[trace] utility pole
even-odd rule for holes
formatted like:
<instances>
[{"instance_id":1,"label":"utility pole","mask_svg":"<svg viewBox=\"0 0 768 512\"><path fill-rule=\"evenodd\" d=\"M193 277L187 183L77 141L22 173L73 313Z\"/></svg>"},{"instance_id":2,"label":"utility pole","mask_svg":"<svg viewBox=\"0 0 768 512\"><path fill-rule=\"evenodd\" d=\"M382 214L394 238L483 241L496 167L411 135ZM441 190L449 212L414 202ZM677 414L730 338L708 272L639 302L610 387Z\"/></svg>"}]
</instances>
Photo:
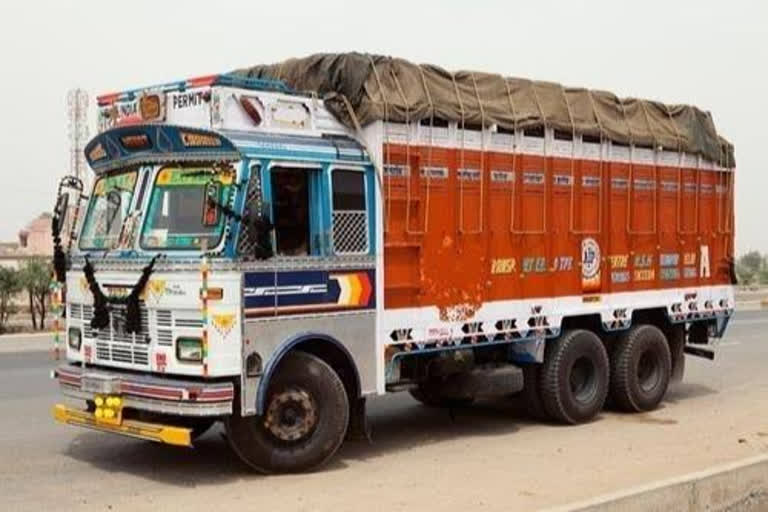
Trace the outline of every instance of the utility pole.
<instances>
[{"instance_id":1,"label":"utility pole","mask_svg":"<svg viewBox=\"0 0 768 512\"><path fill-rule=\"evenodd\" d=\"M88 118L88 108L89 98L87 92L82 89L79 88L70 90L67 94L68 130L70 146L70 174L84 180L88 174L86 171L86 164L83 151L89 135Z\"/></svg>"},{"instance_id":2,"label":"utility pole","mask_svg":"<svg viewBox=\"0 0 768 512\"><path fill-rule=\"evenodd\" d=\"M68 134L70 149L69 175L75 176L84 184L84 191L90 191L89 174L84 155L84 148L88 141L89 133L88 113L89 97L85 89L77 88L68 91L67 98ZM61 233L67 236L70 232L71 226L80 219L73 218L78 210L75 205L78 201L70 201L64 227L62 226Z\"/></svg>"}]
</instances>

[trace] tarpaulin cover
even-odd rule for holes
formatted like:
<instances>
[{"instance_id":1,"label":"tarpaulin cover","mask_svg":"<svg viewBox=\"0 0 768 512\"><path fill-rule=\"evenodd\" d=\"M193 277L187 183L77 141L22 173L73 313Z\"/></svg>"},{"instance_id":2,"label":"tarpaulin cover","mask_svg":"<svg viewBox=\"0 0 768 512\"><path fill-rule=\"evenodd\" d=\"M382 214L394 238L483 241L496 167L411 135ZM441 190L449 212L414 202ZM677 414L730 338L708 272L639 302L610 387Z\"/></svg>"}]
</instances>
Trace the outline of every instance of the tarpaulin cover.
<instances>
[{"instance_id":1,"label":"tarpaulin cover","mask_svg":"<svg viewBox=\"0 0 768 512\"><path fill-rule=\"evenodd\" d=\"M480 72L460 71L453 73L434 65L412 63L403 59L356 53L318 54L268 65L259 65L233 72L247 77L281 79L296 91L313 91L326 100L326 105L340 121L351 128L380 120L395 122L412 122L434 118L477 126L495 125L511 130L546 126L561 131L608 139L618 143L683 151L701 155L725 167L734 167L733 145L718 135L710 114L691 105L669 105L654 101L618 97L610 92L563 86L557 83L530 80Z\"/></svg>"}]
</instances>

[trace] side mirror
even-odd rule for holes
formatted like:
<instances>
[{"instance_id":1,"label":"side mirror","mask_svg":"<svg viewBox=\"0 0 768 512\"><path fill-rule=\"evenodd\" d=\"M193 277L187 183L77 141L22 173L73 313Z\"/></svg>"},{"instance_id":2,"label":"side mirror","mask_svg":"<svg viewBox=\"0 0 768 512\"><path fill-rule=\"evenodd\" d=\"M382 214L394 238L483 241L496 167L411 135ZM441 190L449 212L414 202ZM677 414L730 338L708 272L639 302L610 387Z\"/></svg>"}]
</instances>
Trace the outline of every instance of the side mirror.
<instances>
[{"instance_id":1,"label":"side mirror","mask_svg":"<svg viewBox=\"0 0 768 512\"><path fill-rule=\"evenodd\" d=\"M59 283L65 283L66 279L67 254L71 246L75 231L78 218L80 204L83 199L87 199L83 194L84 186L81 180L75 176L65 176L59 182L51 227L54 246L54 255L53 260L56 279ZM62 246L61 232L65 225L69 211L69 190L75 191L75 212L70 229L70 235L66 254Z\"/></svg>"}]
</instances>

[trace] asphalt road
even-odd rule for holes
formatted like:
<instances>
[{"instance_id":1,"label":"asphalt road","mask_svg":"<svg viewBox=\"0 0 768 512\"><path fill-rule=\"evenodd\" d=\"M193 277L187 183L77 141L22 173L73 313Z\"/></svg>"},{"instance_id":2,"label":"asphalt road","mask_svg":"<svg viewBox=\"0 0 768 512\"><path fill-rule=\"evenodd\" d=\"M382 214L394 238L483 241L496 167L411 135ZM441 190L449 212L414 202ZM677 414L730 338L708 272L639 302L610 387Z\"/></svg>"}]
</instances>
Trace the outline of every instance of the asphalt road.
<instances>
[{"instance_id":1,"label":"asphalt road","mask_svg":"<svg viewBox=\"0 0 768 512\"><path fill-rule=\"evenodd\" d=\"M526 419L519 407L506 401L484 403L455 411L452 418L446 411L425 408L404 394L370 400L369 412L374 431L374 443L352 442L345 444L330 467L309 475L258 476L250 473L229 451L218 430L208 434L195 449L174 448L55 424L50 415L51 406L61 399L48 375L54 364L48 351L14 351L25 341L0 338L0 510L209 510L227 506L227 510L367 510L527 510L567 503L694 471L768 451L768 313L739 312L719 347L715 363L688 357L685 382L672 389L660 410L644 414L603 413L594 423L572 427L538 424ZM35 346L44 347L49 340L38 339Z\"/></svg>"}]
</instances>

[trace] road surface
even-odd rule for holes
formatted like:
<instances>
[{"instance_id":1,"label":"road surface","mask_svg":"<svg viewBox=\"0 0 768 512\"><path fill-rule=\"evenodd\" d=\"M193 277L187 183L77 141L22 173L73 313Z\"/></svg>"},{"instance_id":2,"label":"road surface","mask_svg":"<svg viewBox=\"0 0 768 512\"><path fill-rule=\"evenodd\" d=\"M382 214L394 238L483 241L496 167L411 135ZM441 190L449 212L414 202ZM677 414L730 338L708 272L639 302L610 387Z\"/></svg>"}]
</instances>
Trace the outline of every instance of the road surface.
<instances>
[{"instance_id":1,"label":"road surface","mask_svg":"<svg viewBox=\"0 0 768 512\"><path fill-rule=\"evenodd\" d=\"M206 435L195 449L174 448L55 424L50 416L51 406L60 399L48 373L54 364L47 351L16 351L25 341L0 338L0 493L3 510L186 510L354 511L441 510L526 510L558 505L714 466L768 451L768 314L762 312L739 312L719 348L715 363L688 357L686 380L671 391L660 410L643 414L603 413L594 423L571 427L539 424L526 419L519 407L504 400L449 412L421 407L405 393L371 400L369 411L374 432L374 443L347 442L328 468L313 474L264 477L250 473L228 449L218 430ZM38 349L49 341L37 339Z\"/></svg>"}]
</instances>

